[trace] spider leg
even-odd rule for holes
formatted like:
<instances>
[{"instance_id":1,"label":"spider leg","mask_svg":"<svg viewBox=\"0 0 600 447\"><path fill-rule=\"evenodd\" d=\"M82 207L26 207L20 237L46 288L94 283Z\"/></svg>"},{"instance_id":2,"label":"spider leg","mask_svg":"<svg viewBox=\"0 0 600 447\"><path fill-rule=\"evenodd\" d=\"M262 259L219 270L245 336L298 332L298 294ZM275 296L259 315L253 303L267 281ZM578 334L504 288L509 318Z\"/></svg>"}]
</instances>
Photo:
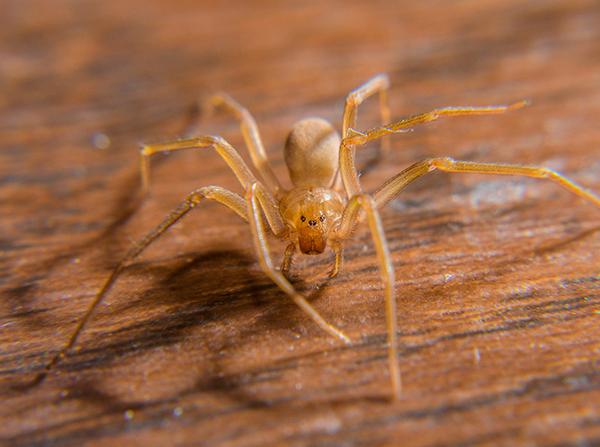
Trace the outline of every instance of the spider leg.
<instances>
[{"instance_id":1,"label":"spider leg","mask_svg":"<svg viewBox=\"0 0 600 447\"><path fill-rule=\"evenodd\" d=\"M382 282L384 283L385 291L386 323L388 338L388 362L392 384L393 398L398 398L401 392L401 375L398 362L397 319L397 313L394 289L395 281L394 270L381 221L374 198L366 194L359 194L350 200L344 211L341 223L334 236L340 240L346 239L352 233L361 210L365 212L377 254Z\"/></svg>"},{"instance_id":2,"label":"spider leg","mask_svg":"<svg viewBox=\"0 0 600 447\"><path fill-rule=\"evenodd\" d=\"M419 114L408 117L391 124L379 127L363 132L359 132L351 128L348 131L348 135L342 141L340 147L340 171L348 199L362 191L359 181L355 164L355 147L390 134L403 132L417 125L437 120L444 116L454 116L477 115L498 114L521 108L527 105L528 101L521 101L510 105L504 105L477 107L448 107L435 109L429 112Z\"/></svg>"},{"instance_id":3,"label":"spider leg","mask_svg":"<svg viewBox=\"0 0 600 447\"><path fill-rule=\"evenodd\" d=\"M389 123L391 119L391 115L388 98L388 92L390 84L389 76L383 73L375 76L349 93L346 98L342 123L342 134L343 138L349 137L349 129L355 129L357 125L357 114L359 105L372 95L379 93L379 105L382 124ZM386 138L381 141L381 153L385 154L389 151L390 143ZM338 175L335 182L335 189L339 190L342 186L340 176Z\"/></svg>"},{"instance_id":4,"label":"spider leg","mask_svg":"<svg viewBox=\"0 0 600 447\"><path fill-rule=\"evenodd\" d=\"M389 123L391 119L388 97L388 92L390 84L389 77L385 74L379 74L370 79L365 83L349 93L346 98L343 117L342 128L343 139L348 136L349 129L355 129L357 125L357 116L358 106L365 100L374 94L379 93L380 108L380 112L382 124ZM385 151L389 148L389 141L382 140L382 147Z\"/></svg>"},{"instance_id":5,"label":"spider leg","mask_svg":"<svg viewBox=\"0 0 600 447\"><path fill-rule=\"evenodd\" d=\"M600 196L586 189L553 170L544 167L526 166L514 164L486 163L463 161L459 161L446 157L427 159L414 164L384 183L373 195L377 208L381 207L398 195L409 183L426 174L435 170L450 172L475 173L484 174L513 175L548 179L557 183L573 193L600 206Z\"/></svg>"},{"instance_id":6,"label":"spider leg","mask_svg":"<svg viewBox=\"0 0 600 447\"><path fill-rule=\"evenodd\" d=\"M145 193L149 189L150 177L150 159L152 155L158 152L168 152L187 149L195 149L214 148L234 173L241 185L246 189L252 184L258 181L234 147L229 144L226 140L220 137L212 136L201 136L172 142L144 145L141 150L141 172L143 189ZM278 205L274 197L266 188L259 184L257 195L265 211L269 223L275 234L280 234L283 230L285 226L278 211Z\"/></svg>"},{"instance_id":7,"label":"spider leg","mask_svg":"<svg viewBox=\"0 0 600 447\"><path fill-rule=\"evenodd\" d=\"M170 142L154 144L144 144L141 149L141 157L140 161L142 181L142 185L144 192L148 191L150 184L150 160L152 155L159 152L170 152L187 149L195 149L214 148L227 164L234 173L236 177L245 189L250 184L257 180L239 154L225 139L215 136L199 136Z\"/></svg>"},{"instance_id":8,"label":"spider leg","mask_svg":"<svg viewBox=\"0 0 600 447\"><path fill-rule=\"evenodd\" d=\"M228 207L245 220L248 216L246 203L242 197L237 194L217 186L208 186L196 190L189 194L181 204L165 217L163 221L145 236L133 245L113 270L98 292L74 330L65 346L56 354L35 379L33 383L41 382L56 364L65 357L77 342L81 334L99 306L128 263L134 259L153 242L173 225L181 219L204 199L212 199Z\"/></svg>"},{"instance_id":9,"label":"spider leg","mask_svg":"<svg viewBox=\"0 0 600 447\"><path fill-rule=\"evenodd\" d=\"M600 196L586 189L558 173L548 168L510 164L470 162L466 161L457 161L447 157L427 159L414 164L386 182L371 196L360 194L351 198L344 212L340 226L332 237L341 240L347 238L352 232L358 223L364 216L363 209L366 214L374 241L380 265L383 280L386 285L386 303L389 344L389 359L395 397L400 393L400 373L396 361L396 320L391 316L395 314L395 304L393 295L394 273L390 259L387 245L377 210L394 198L411 182L435 170L453 172L524 176L529 177L550 179L577 195L590 201L600 207Z\"/></svg>"},{"instance_id":10,"label":"spider leg","mask_svg":"<svg viewBox=\"0 0 600 447\"><path fill-rule=\"evenodd\" d=\"M219 93L209 98L206 102L202 104L202 109L209 114L213 108L222 109L236 118L240 122L240 126L243 137L251 157L253 164L265 181L267 186L271 188L276 195L283 189L278 179L270 166L262 140L255 120L249 111L227 94Z\"/></svg>"},{"instance_id":11,"label":"spider leg","mask_svg":"<svg viewBox=\"0 0 600 447\"><path fill-rule=\"evenodd\" d=\"M248 189L246 196L248 207L248 217L253 237L254 246L258 256L260 266L266 275L282 290L305 312L324 330L331 335L343 341L347 344L351 344L351 340L341 331L326 321L322 317L301 294L299 294L281 272L275 269L270 255L260 211L260 204L257 195L257 189L258 185L254 184Z\"/></svg>"}]
</instances>

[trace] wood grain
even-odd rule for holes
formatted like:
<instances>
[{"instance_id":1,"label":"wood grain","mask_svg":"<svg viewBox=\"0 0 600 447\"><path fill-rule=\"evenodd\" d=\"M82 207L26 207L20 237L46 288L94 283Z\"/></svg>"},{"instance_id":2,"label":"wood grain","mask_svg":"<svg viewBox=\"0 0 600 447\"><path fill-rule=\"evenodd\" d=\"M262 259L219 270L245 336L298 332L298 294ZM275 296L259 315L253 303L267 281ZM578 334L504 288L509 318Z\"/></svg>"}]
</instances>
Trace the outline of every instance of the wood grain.
<instances>
[{"instance_id":1,"label":"wood grain","mask_svg":"<svg viewBox=\"0 0 600 447\"><path fill-rule=\"evenodd\" d=\"M237 216L211 203L177 225L127 269L74 352L38 387L25 386L64 343L103 281L131 243L151 228L192 189L212 183L240 191L227 167L210 151L165 156L153 172L152 196L142 201L139 196L137 144L176 138L195 99L225 90L254 112L277 173L286 178L281 145L295 120L316 114L340 125L345 93L375 73L388 72L392 80L391 103L394 117L448 105L483 105L531 98L532 107L508 115L444 120L393 138L390 157L360 178L371 190L413 161L429 156L452 156L458 159L538 164L557 169L595 191L600 191L600 9L595 1L520 2L515 0L391 2L317 2L4 1L0 22L0 288L0 435L4 446L122 445L291 446L600 445L600 239L599 210L548 182L454 174L436 174L424 179L388 206L382 216L396 268L404 394L399 402L389 403L382 290L368 231L363 228L347 246L345 267L338 279L326 280L333 255L300 258L293 268L294 283L326 317L349 333L356 343L346 348L322 332L262 274L253 252L248 228ZM242 150L243 145L236 123L218 115L200 123L200 132L222 135ZM367 127L378 121L375 100L360 110L359 125ZM375 148L361 151L362 163L368 166ZM99 150L104 135L111 145Z\"/></svg>"}]
</instances>

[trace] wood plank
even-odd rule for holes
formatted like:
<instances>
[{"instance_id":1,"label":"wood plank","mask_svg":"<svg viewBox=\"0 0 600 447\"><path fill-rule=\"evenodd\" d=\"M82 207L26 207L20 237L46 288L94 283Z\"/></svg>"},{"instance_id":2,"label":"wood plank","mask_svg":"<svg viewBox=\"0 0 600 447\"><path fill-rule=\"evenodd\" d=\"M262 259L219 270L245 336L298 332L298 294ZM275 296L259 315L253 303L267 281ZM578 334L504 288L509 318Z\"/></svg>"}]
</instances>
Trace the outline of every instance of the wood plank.
<instances>
[{"instance_id":1,"label":"wood plank","mask_svg":"<svg viewBox=\"0 0 600 447\"><path fill-rule=\"evenodd\" d=\"M391 138L392 152L383 163L371 166L376 146L361 151L361 165L371 167L360 179L369 191L414 161L431 156L451 156L458 159L536 164L552 167L593 190L600 191L600 58L600 9L595 1L522 2L511 0L444 2L208 2L81 2L28 0L4 4L0 29L0 273L0 435L6 446L197 445L209 446L334 445L593 445L600 442L600 290L598 209L547 181L438 173L417 182L383 211L382 218L396 269L403 392L401 400L390 404L382 287L368 230L363 227L346 246L346 266L338 278L327 280L333 254L299 258L293 268L293 282L326 318L345 330L355 342L348 348L324 333L263 275L254 254L247 224L217 204L204 204L129 266L72 353L37 387L25 387L63 345L104 280L130 245L150 229L193 188L213 184L242 192L224 163L211 151L172 154L155 164L151 197L139 198L138 144L180 137L186 116L197 99L225 90L254 112L276 172L287 181L281 146L291 125L304 116L322 116L339 126L346 93L377 72L389 72L392 82L390 97L394 118L447 105L483 105L531 99L531 107L500 116L446 119ZM223 135L247 157L236 123L219 114L201 121L197 132ZM359 127L377 123L376 100L360 110ZM273 241L273 250L279 260L285 245Z\"/></svg>"}]
</instances>

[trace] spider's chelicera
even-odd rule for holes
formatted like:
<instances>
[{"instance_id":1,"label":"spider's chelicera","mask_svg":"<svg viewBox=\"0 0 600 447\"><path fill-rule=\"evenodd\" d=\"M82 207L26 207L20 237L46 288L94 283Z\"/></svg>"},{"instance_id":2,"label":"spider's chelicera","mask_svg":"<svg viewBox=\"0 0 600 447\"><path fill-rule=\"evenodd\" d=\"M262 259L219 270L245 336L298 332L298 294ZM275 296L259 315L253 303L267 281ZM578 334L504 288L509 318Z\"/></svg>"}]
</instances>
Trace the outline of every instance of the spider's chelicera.
<instances>
[{"instance_id":1,"label":"spider's chelicera","mask_svg":"<svg viewBox=\"0 0 600 447\"><path fill-rule=\"evenodd\" d=\"M398 365L396 308L394 292L394 271L378 211L414 180L434 170L454 172L526 176L553 180L574 193L600 206L600 197L549 169L531 166L457 161L447 157L426 159L412 165L389 179L370 195L362 191L355 166L354 149L389 134L404 132L417 125L449 116L496 114L523 107L525 100L508 106L464 107L446 107L407 117L391 123L387 99L390 79L381 73L347 95L343 116L341 136L329 122L319 118L307 118L294 125L285 143L285 160L293 186L290 190L283 187L270 166L255 121L249 112L227 95L215 95L206 104L211 108L220 107L237 117L254 166L262 180L257 178L233 147L221 137L203 136L159 144L143 145L141 152L141 166L143 189L149 188L150 158L154 153L190 149L214 148L232 170L244 189L244 196L217 186L205 186L194 191L153 230L134 245L115 268L79 322L66 345L57 353L39 376L40 381L76 343L85 326L125 266L162 234L205 199L218 201L249 222L257 255L263 271L324 330L349 344L351 339L337 328L326 321L286 278L294 254L298 251L308 255L322 254L328 245L335 253L335 261L330 276L338 275L342 261L342 245L360 222L366 220L372 234L385 292L388 357L393 396L397 397L401 390L400 370ZM384 125L365 131L356 130L357 108L365 99L379 93L381 118ZM280 270L274 267L267 243L267 228L275 237L288 241ZM388 147L382 144L383 153Z\"/></svg>"}]
</instances>

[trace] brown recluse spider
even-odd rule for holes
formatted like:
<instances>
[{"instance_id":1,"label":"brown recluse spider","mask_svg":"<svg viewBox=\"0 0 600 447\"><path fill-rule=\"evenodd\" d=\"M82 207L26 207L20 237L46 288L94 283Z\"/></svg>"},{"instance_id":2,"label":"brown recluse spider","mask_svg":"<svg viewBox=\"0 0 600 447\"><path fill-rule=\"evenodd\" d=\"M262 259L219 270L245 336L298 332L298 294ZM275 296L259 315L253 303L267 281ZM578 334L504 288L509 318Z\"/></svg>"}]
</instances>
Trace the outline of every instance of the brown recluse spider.
<instances>
[{"instance_id":1,"label":"brown recluse spider","mask_svg":"<svg viewBox=\"0 0 600 447\"><path fill-rule=\"evenodd\" d=\"M150 157L155 153L189 149L214 148L235 174L246 194L242 196L218 186L205 186L194 191L155 228L131 247L114 269L78 323L67 343L52 359L38 376L39 382L73 348L89 320L125 266L169 228L205 199L216 200L249 222L255 248L261 268L282 290L326 332L348 344L351 338L325 320L301 294L296 291L286 277L296 250L311 255L322 254L328 245L335 252L335 262L329 276L338 275L342 262L342 244L352 233L357 224L366 219L373 239L385 292L385 305L388 340L388 360L394 399L401 394L401 381L397 355L397 322L394 292L394 271L378 210L401 193L406 186L416 179L435 170L470 173L512 175L550 179L578 195L600 206L600 197L550 169L524 165L459 161L446 157L425 159L414 164L389 179L371 195L362 191L355 165L355 148L386 135L407 131L414 126L448 116L496 114L526 106L525 100L514 104L480 107L446 107L415 115L365 131L356 130L357 108L368 97L379 93L382 123L391 122L387 98L389 80L387 75L379 74L348 94L345 102L341 138L330 122L317 118L307 118L296 123L289 134L285 146L285 159L293 185L291 190L284 189L269 164L255 121L248 111L227 95L214 95L207 104L212 108L219 106L237 118L254 166L263 180L258 180L234 148L219 136L202 136L165 143L144 145L141 150L141 171L144 192L149 189ZM288 241L280 271L274 267L269 251L263 214L269 228L275 237Z\"/></svg>"}]
</instances>

